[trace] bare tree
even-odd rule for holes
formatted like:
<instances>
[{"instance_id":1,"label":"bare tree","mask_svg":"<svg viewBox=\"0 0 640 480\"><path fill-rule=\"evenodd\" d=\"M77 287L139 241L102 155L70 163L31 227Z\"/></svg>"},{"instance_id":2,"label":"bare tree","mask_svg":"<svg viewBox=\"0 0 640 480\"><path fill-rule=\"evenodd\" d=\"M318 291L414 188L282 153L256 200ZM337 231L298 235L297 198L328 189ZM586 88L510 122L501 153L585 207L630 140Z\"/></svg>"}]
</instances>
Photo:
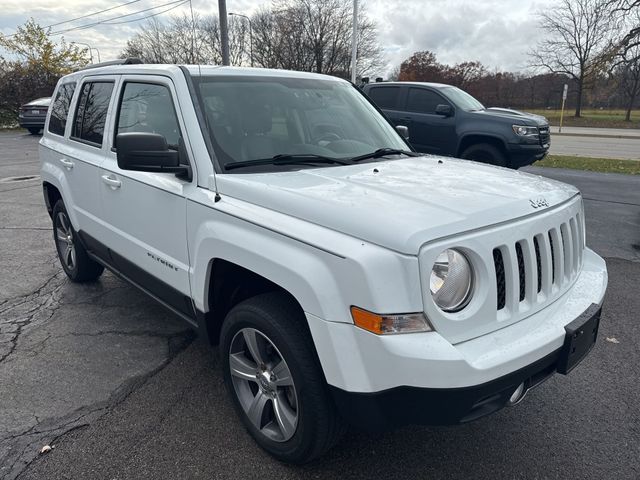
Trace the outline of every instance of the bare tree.
<instances>
[{"instance_id":1,"label":"bare tree","mask_svg":"<svg viewBox=\"0 0 640 480\"><path fill-rule=\"evenodd\" d=\"M342 0L273 0L272 5L259 11L251 18L253 39L249 39L248 22L233 18L229 23L230 45L230 59L232 65L250 64L249 41L253 40L253 59L256 66L316 72L348 77L350 65L352 11L349 3ZM221 64L219 21L213 16L202 17L172 16L169 21L163 22L154 18L144 25L136 35L129 40L121 56L136 56L148 63L196 63ZM362 13L359 18L358 51L358 73L363 76L382 65L381 50L377 42L375 24Z\"/></svg>"},{"instance_id":2,"label":"bare tree","mask_svg":"<svg viewBox=\"0 0 640 480\"><path fill-rule=\"evenodd\" d=\"M617 45L619 53L626 56L627 50L640 46L640 0L609 0L609 2L614 14L621 18L623 24L625 29L625 33L620 40Z\"/></svg>"},{"instance_id":3,"label":"bare tree","mask_svg":"<svg viewBox=\"0 0 640 480\"><path fill-rule=\"evenodd\" d=\"M640 44L631 48L627 49L624 53L623 59L616 69L615 74L618 80L619 88L626 102L626 106L625 121L631 121L631 113L636 100L640 95Z\"/></svg>"},{"instance_id":4,"label":"bare tree","mask_svg":"<svg viewBox=\"0 0 640 480\"><path fill-rule=\"evenodd\" d=\"M274 0L271 7L263 9L253 16L254 54L254 63L263 67L310 71L348 77L351 59L351 30L352 14L350 2L339 0ZM358 20L359 27L357 43L358 55L357 71L360 76L368 74L382 64L381 50L377 42L375 26L362 11Z\"/></svg>"},{"instance_id":5,"label":"bare tree","mask_svg":"<svg viewBox=\"0 0 640 480\"><path fill-rule=\"evenodd\" d=\"M531 54L531 66L543 68L552 73L559 73L567 75L575 80L576 90L575 117L581 117L582 103L585 90L590 87L597 76L604 69L609 58L606 54L615 42L616 28L616 17L612 13L611 0L559 0L559 5L540 13L541 27L549 37L540 42Z\"/></svg>"},{"instance_id":6,"label":"bare tree","mask_svg":"<svg viewBox=\"0 0 640 480\"><path fill-rule=\"evenodd\" d=\"M141 27L139 32L130 39L122 53L121 57L137 57L148 63L221 64L219 21L213 16L197 16L183 15L171 17L166 23L154 18ZM242 65L248 58L248 54L246 38L248 34L246 25L241 22L230 22L230 56L232 65Z\"/></svg>"}]
</instances>

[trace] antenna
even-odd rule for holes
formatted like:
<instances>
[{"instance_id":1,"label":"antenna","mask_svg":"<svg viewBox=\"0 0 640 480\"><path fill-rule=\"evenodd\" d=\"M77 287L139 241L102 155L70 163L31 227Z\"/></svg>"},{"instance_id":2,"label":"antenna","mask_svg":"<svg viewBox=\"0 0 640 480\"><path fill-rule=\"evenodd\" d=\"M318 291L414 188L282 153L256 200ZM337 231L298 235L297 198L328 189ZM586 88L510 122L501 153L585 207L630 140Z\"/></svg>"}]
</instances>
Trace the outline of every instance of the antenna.
<instances>
[{"instance_id":1,"label":"antenna","mask_svg":"<svg viewBox=\"0 0 640 480\"><path fill-rule=\"evenodd\" d=\"M191 54L191 61L194 63L198 63L199 66L200 62L198 59L196 62L195 53L195 43L196 31L195 20L193 10L192 0L189 0L189 5L191 17L192 25L192 30L191 49L192 47Z\"/></svg>"}]
</instances>

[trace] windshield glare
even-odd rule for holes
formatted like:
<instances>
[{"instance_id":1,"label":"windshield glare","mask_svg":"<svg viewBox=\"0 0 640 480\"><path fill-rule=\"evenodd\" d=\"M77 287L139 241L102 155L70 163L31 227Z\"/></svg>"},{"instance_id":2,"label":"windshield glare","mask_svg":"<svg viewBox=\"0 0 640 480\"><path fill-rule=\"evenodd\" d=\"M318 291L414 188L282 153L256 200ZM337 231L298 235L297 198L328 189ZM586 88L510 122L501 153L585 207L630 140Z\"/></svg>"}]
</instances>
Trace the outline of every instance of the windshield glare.
<instances>
[{"instance_id":1,"label":"windshield glare","mask_svg":"<svg viewBox=\"0 0 640 480\"><path fill-rule=\"evenodd\" d=\"M447 87L443 88L443 92L457 107L462 109L466 111L473 111L484 110L485 108L479 101L472 96L466 92L456 87Z\"/></svg>"},{"instance_id":2,"label":"windshield glare","mask_svg":"<svg viewBox=\"0 0 640 480\"><path fill-rule=\"evenodd\" d=\"M278 155L317 155L334 158L348 158L372 152L384 147L407 150L407 146L395 130L353 86L345 82L326 80L277 77L254 79L246 77L202 77L196 81L200 103L206 116L209 131L216 154L223 165L235 162L268 159Z\"/></svg>"}]
</instances>

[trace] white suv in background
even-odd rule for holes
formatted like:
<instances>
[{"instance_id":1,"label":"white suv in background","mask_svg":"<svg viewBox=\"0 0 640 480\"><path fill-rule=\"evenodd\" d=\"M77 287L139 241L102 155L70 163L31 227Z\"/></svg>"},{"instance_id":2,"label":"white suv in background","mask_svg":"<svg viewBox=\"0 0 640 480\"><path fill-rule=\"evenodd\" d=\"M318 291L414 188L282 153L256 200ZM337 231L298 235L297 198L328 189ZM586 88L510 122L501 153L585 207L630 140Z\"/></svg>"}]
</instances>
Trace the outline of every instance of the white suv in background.
<instances>
[{"instance_id":1,"label":"white suv in background","mask_svg":"<svg viewBox=\"0 0 640 480\"><path fill-rule=\"evenodd\" d=\"M262 447L283 461L301 463L317 457L334 445L347 422L372 431L409 423L446 424L466 422L520 401L527 391L556 372L567 373L589 352L596 338L607 277L605 262L585 245L583 201L574 187L536 176L472 162L415 153L382 114L355 86L334 77L298 72L206 66L144 65L128 60L120 64L82 70L59 80L40 147L44 195L54 228L54 239L62 266L72 282L96 281L105 267L133 284L191 324L212 344L219 344L225 381L243 424Z\"/></svg>"}]
</instances>

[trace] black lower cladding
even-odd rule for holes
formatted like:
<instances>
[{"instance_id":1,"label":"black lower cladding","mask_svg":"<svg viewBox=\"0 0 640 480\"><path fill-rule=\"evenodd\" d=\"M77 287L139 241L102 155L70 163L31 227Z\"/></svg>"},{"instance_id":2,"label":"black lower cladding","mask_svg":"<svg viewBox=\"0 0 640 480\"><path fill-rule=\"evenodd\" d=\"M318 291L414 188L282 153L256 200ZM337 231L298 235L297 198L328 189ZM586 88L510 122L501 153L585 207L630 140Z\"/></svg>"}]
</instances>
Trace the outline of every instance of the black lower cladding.
<instances>
[{"instance_id":1,"label":"black lower cladding","mask_svg":"<svg viewBox=\"0 0 640 480\"><path fill-rule=\"evenodd\" d=\"M83 244L91 256L117 275L128 281L171 309L186 320L193 326L197 326L196 313L190 298L112 250L102 243L84 232L79 232Z\"/></svg>"},{"instance_id":2,"label":"black lower cladding","mask_svg":"<svg viewBox=\"0 0 640 480\"><path fill-rule=\"evenodd\" d=\"M497 411L506 406L511 396L520 384L524 383L526 389L535 387L557 372L566 373L564 360L570 347L564 346L531 364L497 379L478 385L468 387L445 389L436 389L412 387L399 387L375 393L351 393L335 387L330 387L337 406L344 418L353 425L366 431L379 431L410 424L439 425L451 425L469 422ZM600 317L600 306L593 305L567 327L567 337L572 336L575 328L582 325L591 332L595 319ZM583 346L581 354L571 365L571 369L586 356L591 347Z\"/></svg>"}]
</instances>

